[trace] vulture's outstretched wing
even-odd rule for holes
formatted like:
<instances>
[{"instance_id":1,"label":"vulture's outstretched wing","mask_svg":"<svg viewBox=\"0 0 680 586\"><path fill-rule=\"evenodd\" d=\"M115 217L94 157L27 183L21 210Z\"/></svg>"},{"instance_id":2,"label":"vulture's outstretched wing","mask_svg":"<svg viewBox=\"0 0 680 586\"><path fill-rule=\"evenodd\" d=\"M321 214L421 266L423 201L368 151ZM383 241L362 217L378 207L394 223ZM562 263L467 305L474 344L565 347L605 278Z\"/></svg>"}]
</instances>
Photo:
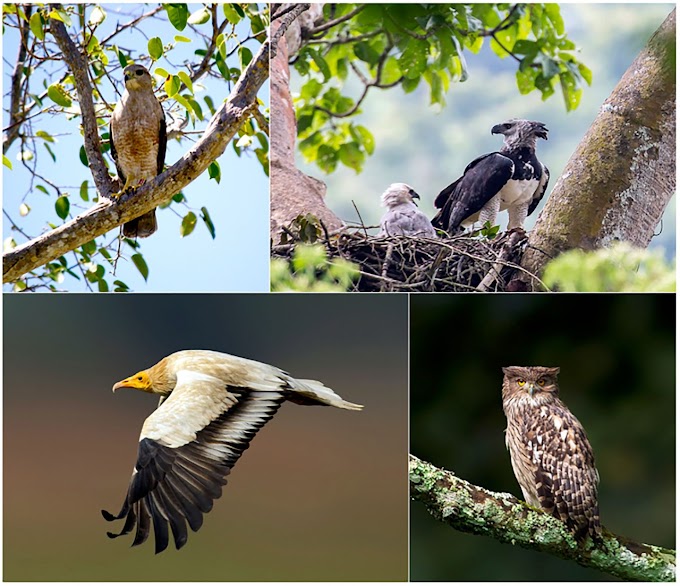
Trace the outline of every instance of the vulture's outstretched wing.
<instances>
[{"instance_id":1,"label":"vulture's outstretched wing","mask_svg":"<svg viewBox=\"0 0 680 586\"><path fill-rule=\"evenodd\" d=\"M136 527L133 545L141 544L147 539L153 523L156 554L166 549L169 541L169 525L177 550L187 542L187 523L194 532L201 527L204 513L210 512L214 500L220 497L229 472L261 427L272 418L286 397L285 381L281 391L260 391L249 388L231 388L213 376L185 370L178 372L176 386L172 393L144 423L140 439L137 463L131 479L126 499L118 515L101 511L107 522L126 518L121 533L107 533L112 538L130 533Z\"/></svg>"},{"instance_id":2,"label":"vulture's outstretched wing","mask_svg":"<svg viewBox=\"0 0 680 586\"><path fill-rule=\"evenodd\" d=\"M435 201L435 206L440 210L432 221L432 226L446 231L453 235L457 233L460 225L464 220L482 209L484 205L494 197L512 177L514 169L513 161L499 152L494 152L477 158L466 167L463 176L440 192Z\"/></svg>"}]
</instances>

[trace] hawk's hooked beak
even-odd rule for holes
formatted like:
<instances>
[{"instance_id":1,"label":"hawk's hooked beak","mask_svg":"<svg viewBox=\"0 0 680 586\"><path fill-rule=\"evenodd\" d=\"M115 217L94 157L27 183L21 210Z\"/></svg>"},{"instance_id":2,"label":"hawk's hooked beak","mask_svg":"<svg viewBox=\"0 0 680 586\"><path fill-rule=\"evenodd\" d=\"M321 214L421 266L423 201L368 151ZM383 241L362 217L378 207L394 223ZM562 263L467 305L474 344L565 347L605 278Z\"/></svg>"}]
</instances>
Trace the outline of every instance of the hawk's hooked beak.
<instances>
[{"instance_id":1,"label":"hawk's hooked beak","mask_svg":"<svg viewBox=\"0 0 680 586\"><path fill-rule=\"evenodd\" d=\"M533 124L535 124L534 133L536 136L545 140L548 140L548 134L549 130L546 127L544 123L537 122Z\"/></svg>"},{"instance_id":2,"label":"hawk's hooked beak","mask_svg":"<svg viewBox=\"0 0 680 586\"><path fill-rule=\"evenodd\" d=\"M413 200L417 199L419 200L421 199L418 193L413 190L410 190L409 194ZM418 204L414 201L413 203L416 205Z\"/></svg>"}]
</instances>

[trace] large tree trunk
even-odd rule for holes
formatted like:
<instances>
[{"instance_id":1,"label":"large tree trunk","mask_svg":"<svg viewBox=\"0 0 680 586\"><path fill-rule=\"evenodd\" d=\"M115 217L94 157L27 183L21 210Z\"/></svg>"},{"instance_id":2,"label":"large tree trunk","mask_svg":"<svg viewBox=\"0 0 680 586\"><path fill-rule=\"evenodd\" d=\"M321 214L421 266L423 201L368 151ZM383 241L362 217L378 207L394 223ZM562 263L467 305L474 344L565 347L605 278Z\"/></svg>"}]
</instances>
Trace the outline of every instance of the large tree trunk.
<instances>
[{"instance_id":1,"label":"large tree trunk","mask_svg":"<svg viewBox=\"0 0 680 586\"><path fill-rule=\"evenodd\" d=\"M342 221L330 211L324 201L326 186L323 182L307 175L296 168L295 155L297 132L297 123L289 87L290 74L288 41L300 37L299 23L294 21L289 26L298 27L297 34L290 34L280 37L271 61L271 142L271 186L270 190L271 204L270 226L272 239L275 244L279 241L281 228L287 225L299 215L312 214L322 221L330 231L342 227ZM288 26L284 17L272 21L272 38L280 26Z\"/></svg>"},{"instance_id":2,"label":"large tree trunk","mask_svg":"<svg viewBox=\"0 0 680 586\"><path fill-rule=\"evenodd\" d=\"M529 238L529 244L521 265L533 274L539 275L548 261L566 250L577 248L588 250L604 247L615 241L627 241L638 247L647 247L676 186L676 148L675 14L673 10L629 68L602 107L599 114L560 176ZM517 275L525 281L527 275Z\"/></svg>"}]
</instances>

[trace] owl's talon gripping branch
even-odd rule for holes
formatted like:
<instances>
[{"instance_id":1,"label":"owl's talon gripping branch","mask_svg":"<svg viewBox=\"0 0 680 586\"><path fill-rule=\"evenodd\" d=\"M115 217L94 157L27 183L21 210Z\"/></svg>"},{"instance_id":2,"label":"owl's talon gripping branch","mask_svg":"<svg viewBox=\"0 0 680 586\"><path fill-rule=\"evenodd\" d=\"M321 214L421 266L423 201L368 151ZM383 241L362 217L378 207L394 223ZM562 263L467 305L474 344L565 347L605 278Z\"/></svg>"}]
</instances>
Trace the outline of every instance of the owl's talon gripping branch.
<instances>
[{"instance_id":1,"label":"owl's talon gripping branch","mask_svg":"<svg viewBox=\"0 0 680 586\"><path fill-rule=\"evenodd\" d=\"M124 68L125 90L112 115L110 129L110 146L120 180L124 182L123 188L111 196L116 199L135 190L149 180L163 172L167 142L167 136L165 118L162 106L154 95L151 75L146 68L137 63ZM130 238L151 236L157 229L155 209L123 224L123 235Z\"/></svg>"}]
</instances>

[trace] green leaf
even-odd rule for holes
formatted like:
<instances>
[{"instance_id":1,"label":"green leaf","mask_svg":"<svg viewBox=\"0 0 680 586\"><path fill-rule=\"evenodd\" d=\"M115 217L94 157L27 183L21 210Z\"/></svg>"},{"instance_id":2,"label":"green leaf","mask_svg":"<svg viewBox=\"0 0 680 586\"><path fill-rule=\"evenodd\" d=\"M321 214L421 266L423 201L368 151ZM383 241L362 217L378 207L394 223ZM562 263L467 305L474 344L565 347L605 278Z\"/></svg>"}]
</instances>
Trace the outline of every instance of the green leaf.
<instances>
[{"instance_id":1,"label":"green leaf","mask_svg":"<svg viewBox=\"0 0 680 586\"><path fill-rule=\"evenodd\" d=\"M97 282L98 286L98 291L104 293L109 291L108 283L103 279L99 279Z\"/></svg>"},{"instance_id":2,"label":"green leaf","mask_svg":"<svg viewBox=\"0 0 680 586\"><path fill-rule=\"evenodd\" d=\"M7 167L11 170L12 168L12 164L10 160L7 156L3 154L3 165Z\"/></svg>"},{"instance_id":3,"label":"green leaf","mask_svg":"<svg viewBox=\"0 0 680 586\"><path fill-rule=\"evenodd\" d=\"M205 224L212 238L215 239L216 234L215 227L212 221L208 211L206 207L201 207L201 218Z\"/></svg>"},{"instance_id":4,"label":"green leaf","mask_svg":"<svg viewBox=\"0 0 680 586\"><path fill-rule=\"evenodd\" d=\"M131 259L133 263L143 277L145 281L148 279L149 271L148 267L141 253L137 253L132 255Z\"/></svg>"},{"instance_id":5,"label":"green leaf","mask_svg":"<svg viewBox=\"0 0 680 586\"><path fill-rule=\"evenodd\" d=\"M183 36L179 35L175 35L174 38L175 41L178 42L188 43L192 42L190 38Z\"/></svg>"},{"instance_id":6,"label":"green leaf","mask_svg":"<svg viewBox=\"0 0 680 586\"><path fill-rule=\"evenodd\" d=\"M177 75L179 78L184 84L193 96L194 91L193 90L193 84L189 75L184 71L179 71Z\"/></svg>"},{"instance_id":7,"label":"green leaf","mask_svg":"<svg viewBox=\"0 0 680 586\"><path fill-rule=\"evenodd\" d=\"M67 196L59 196L55 202L55 210L59 218L63 220L67 218L69 213L70 207L70 202Z\"/></svg>"},{"instance_id":8,"label":"green leaf","mask_svg":"<svg viewBox=\"0 0 680 586\"><path fill-rule=\"evenodd\" d=\"M152 37L148 42L148 52L153 61L156 61L161 58L164 52L162 40L158 37Z\"/></svg>"},{"instance_id":9,"label":"green leaf","mask_svg":"<svg viewBox=\"0 0 680 586\"><path fill-rule=\"evenodd\" d=\"M560 8L558 4L545 4L544 7L545 13L552 24L558 36L563 35L565 31L564 22L561 15Z\"/></svg>"},{"instance_id":10,"label":"green leaf","mask_svg":"<svg viewBox=\"0 0 680 586\"><path fill-rule=\"evenodd\" d=\"M45 37L45 32L44 32L42 16L40 11L33 13L30 19L29 23L30 29L34 36L38 39L42 41Z\"/></svg>"},{"instance_id":11,"label":"green leaf","mask_svg":"<svg viewBox=\"0 0 680 586\"><path fill-rule=\"evenodd\" d=\"M72 101L69 95L61 84L55 83L48 87L47 93L49 98L58 105L65 107L71 107Z\"/></svg>"},{"instance_id":12,"label":"green leaf","mask_svg":"<svg viewBox=\"0 0 680 586\"><path fill-rule=\"evenodd\" d=\"M187 23L189 15L188 9L186 4L162 4L168 14L168 18L175 29L179 31L183 31Z\"/></svg>"},{"instance_id":13,"label":"green leaf","mask_svg":"<svg viewBox=\"0 0 680 586\"><path fill-rule=\"evenodd\" d=\"M194 24L198 25L207 23L210 19L211 15L207 8L203 8L196 11L190 15L187 21L190 24Z\"/></svg>"},{"instance_id":14,"label":"green leaf","mask_svg":"<svg viewBox=\"0 0 680 586\"><path fill-rule=\"evenodd\" d=\"M219 163L216 161L214 161L209 164L208 171L210 179L214 179L219 184L221 180L221 169Z\"/></svg>"},{"instance_id":15,"label":"green leaf","mask_svg":"<svg viewBox=\"0 0 680 586\"><path fill-rule=\"evenodd\" d=\"M592 85L592 72L588 67L581 63L579 63L578 68L579 71L584 80L586 81L588 85Z\"/></svg>"},{"instance_id":16,"label":"green leaf","mask_svg":"<svg viewBox=\"0 0 680 586\"><path fill-rule=\"evenodd\" d=\"M89 201L89 199L88 180L84 180L81 184L79 192L80 196L83 201Z\"/></svg>"},{"instance_id":17,"label":"green leaf","mask_svg":"<svg viewBox=\"0 0 680 586\"><path fill-rule=\"evenodd\" d=\"M96 241L95 240L91 240L82 245L82 248L83 253L89 256L93 255L96 251L97 250Z\"/></svg>"},{"instance_id":18,"label":"green leaf","mask_svg":"<svg viewBox=\"0 0 680 586\"><path fill-rule=\"evenodd\" d=\"M238 50L240 61L241 67L244 69L249 65L253 57L252 52L249 48L242 46Z\"/></svg>"},{"instance_id":19,"label":"green leaf","mask_svg":"<svg viewBox=\"0 0 680 586\"><path fill-rule=\"evenodd\" d=\"M424 72L427 66L427 56L428 52L427 43L416 39L410 39L405 49L399 57L398 60L400 68L405 78L410 79L415 79L420 77Z\"/></svg>"},{"instance_id":20,"label":"green leaf","mask_svg":"<svg viewBox=\"0 0 680 586\"><path fill-rule=\"evenodd\" d=\"M48 143L43 143L43 145L50 155L53 161L56 162L56 157L54 153Z\"/></svg>"},{"instance_id":21,"label":"green leaf","mask_svg":"<svg viewBox=\"0 0 680 586\"><path fill-rule=\"evenodd\" d=\"M560 74L560 81L564 98L567 111L571 111L576 109L580 102L582 94L582 90L578 87L578 83L572 74L568 72L564 72Z\"/></svg>"},{"instance_id":22,"label":"green leaf","mask_svg":"<svg viewBox=\"0 0 680 586\"><path fill-rule=\"evenodd\" d=\"M375 149L375 141L374 137L370 131L362 125L357 125L353 126L351 131L356 141L362 144L367 154L372 155Z\"/></svg>"},{"instance_id":23,"label":"green leaf","mask_svg":"<svg viewBox=\"0 0 680 586\"><path fill-rule=\"evenodd\" d=\"M38 130L35 134L36 136L41 138L46 141L51 143L55 142L53 137L48 133L47 132L42 130Z\"/></svg>"},{"instance_id":24,"label":"green leaf","mask_svg":"<svg viewBox=\"0 0 680 586\"><path fill-rule=\"evenodd\" d=\"M524 70L520 69L516 72L516 77L517 85L521 95L525 95L536 89L535 82L536 73L533 69L528 67Z\"/></svg>"},{"instance_id":25,"label":"green leaf","mask_svg":"<svg viewBox=\"0 0 680 586\"><path fill-rule=\"evenodd\" d=\"M180 231L181 236L185 237L192 233L195 227L197 220L197 218L194 212L188 212L182 220Z\"/></svg>"},{"instance_id":26,"label":"green leaf","mask_svg":"<svg viewBox=\"0 0 680 586\"><path fill-rule=\"evenodd\" d=\"M61 10L53 10L48 14L49 18L63 22L67 27L71 26L71 21L69 15L65 11Z\"/></svg>"},{"instance_id":27,"label":"green leaf","mask_svg":"<svg viewBox=\"0 0 680 586\"><path fill-rule=\"evenodd\" d=\"M354 53L358 59L367 63L373 65L377 64L380 58L380 54L370 43L363 41L355 44L353 49Z\"/></svg>"},{"instance_id":28,"label":"green leaf","mask_svg":"<svg viewBox=\"0 0 680 586\"><path fill-rule=\"evenodd\" d=\"M239 14L235 8L235 5L225 3L223 6L223 12L226 19L232 24L236 24L242 19L243 15L239 15Z\"/></svg>"},{"instance_id":29,"label":"green leaf","mask_svg":"<svg viewBox=\"0 0 680 586\"><path fill-rule=\"evenodd\" d=\"M26 203L22 203L19 207L19 210L20 216L24 217L28 215L30 212L31 208Z\"/></svg>"},{"instance_id":30,"label":"green leaf","mask_svg":"<svg viewBox=\"0 0 680 586\"><path fill-rule=\"evenodd\" d=\"M115 288L114 289L115 292L127 292L129 291L129 287L123 282L119 280L115 280L117 281L114 281Z\"/></svg>"},{"instance_id":31,"label":"green leaf","mask_svg":"<svg viewBox=\"0 0 680 586\"><path fill-rule=\"evenodd\" d=\"M81 162L84 166L89 167L89 164L86 152L84 146L81 145L80 149L79 150L79 158Z\"/></svg>"},{"instance_id":32,"label":"green leaf","mask_svg":"<svg viewBox=\"0 0 680 586\"><path fill-rule=\"evenodd\" d=\"M330 69L324 58L316 51L310 51L310 54L314 62L324 77L324 82L326 82L331 78L331 74Z\"/></svg>"},{"instance_id":33,"label":"green leaf","mask_svg":"<svg viewBox=\"0 0 680 586\"><path fill-rule=\"evenodd\" d=\"M535 62L540 64L542 68L542 73L544 78L549 79L560 73L560 68L558 63L553 59L544 53L540 51L535 58Z\"/></svg>"},{"instance_id":34,"label":"green leaf","mask_svg":"<svg viewBox=\"0 0 680 586\"><path fill-rule=\"evenodd\" d=\"M174 97L178 92L181 86L181 82L179 77L175 75L170 75L166 81L164 87L166 94L170 97Z\"/></svg>"},{"instance_id":35,"label":"green leaf","mask_svg":"<svg viewBox=\"0 0 680 586\"><path fill-rule=\"evenodd\" d=\"M351 142L341 145L338 152L340 161L345 165L353 169L358 173L359 173L363 164L365 157L356 143Z\"/></svg>"},{"instance_id":36,"label":"green leaf","mask_svg":"<svg viewBox=\"0 0 680 586\"><path fill-rule=\"evenodd\" d=\"M49 191L47 189L44 185L38 184L37 186L36 184L36 189L42 192L47 195L49 195Z\"/></svg>"}]
</instances>

